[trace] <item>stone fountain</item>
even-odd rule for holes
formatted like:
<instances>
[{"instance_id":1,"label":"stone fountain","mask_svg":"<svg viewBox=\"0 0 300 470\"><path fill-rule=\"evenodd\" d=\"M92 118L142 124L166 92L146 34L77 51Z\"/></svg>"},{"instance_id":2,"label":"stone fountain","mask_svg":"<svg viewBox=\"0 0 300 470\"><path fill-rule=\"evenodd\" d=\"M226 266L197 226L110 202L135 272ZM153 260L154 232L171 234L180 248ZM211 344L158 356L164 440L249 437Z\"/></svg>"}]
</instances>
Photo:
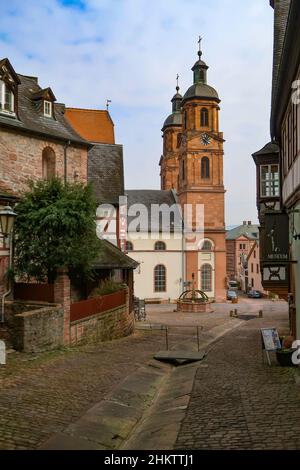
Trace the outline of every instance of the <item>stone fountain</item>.
<instances>
[{"instance_id":1,"label":"stone fountain","mask_svg":"<svg viewBox=\"0 0 300 470\"><path fill-rule=\"evenodd\" d=\"M208 313L212 312L211 305L208 296L202 291L195 289L195 277L193 273L192 278L192 289L184 291L179 298L177 302L177 312L201 313Z\"/></svg>"}]
</instances>

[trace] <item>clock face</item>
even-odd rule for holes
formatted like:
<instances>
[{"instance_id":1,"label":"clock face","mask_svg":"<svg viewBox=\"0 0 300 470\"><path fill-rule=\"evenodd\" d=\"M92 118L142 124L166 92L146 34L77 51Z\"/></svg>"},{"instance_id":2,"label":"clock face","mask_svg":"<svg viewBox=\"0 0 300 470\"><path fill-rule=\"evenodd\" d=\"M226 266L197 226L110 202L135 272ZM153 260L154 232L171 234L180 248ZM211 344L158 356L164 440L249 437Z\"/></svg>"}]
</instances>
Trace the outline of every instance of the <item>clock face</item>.
<instances>
[{"instance_id":1,"label":"clock face","mask_svg":"<svg viewBox=\"0 0 300 470\"><path fill-rule=\"evenodd\" d=\"M209 145L211 141L211 137L208 134L204 133L201 136L201 140L204 145Z\"/></svg>"}]
</instances>

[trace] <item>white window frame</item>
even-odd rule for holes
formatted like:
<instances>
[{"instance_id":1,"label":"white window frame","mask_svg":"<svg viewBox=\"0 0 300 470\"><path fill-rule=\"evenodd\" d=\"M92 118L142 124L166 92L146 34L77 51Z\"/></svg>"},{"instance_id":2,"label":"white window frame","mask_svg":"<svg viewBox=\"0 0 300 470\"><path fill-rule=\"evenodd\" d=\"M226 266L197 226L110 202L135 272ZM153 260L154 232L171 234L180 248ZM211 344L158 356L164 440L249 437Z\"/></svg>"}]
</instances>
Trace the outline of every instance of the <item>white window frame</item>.
<instances>
[{"instance_id":1,"label":"white window frame","mask_svg":"<svg viewBox=\"0 0 300 470\"><path fill-rule=\"evenodd\" d=\"M52 102L47 100L44 100L44 116L48 117L52 117ZM48 114L46 110L46 105L49 105L49 109L50 111Z\"/></svg>"},{"instance_id":2,"label":"white window frame","mask_svg":"<svg viewBox=\"0 0 300 470\"><path fill-rule=\"evenodd\" d=\"M280 197L280 182L279 165L277 164L266 164L260 166L260 196L261 198L265 198ZM271 169L274 166L278 167L277 168L278 179L272 178L272 174ZM267 167L268 169L267 178L265 179L262 178L262 169L264 168ZM278 194L276 194L272 192L272 188L277 180L278 184ZM263 194L263 184L268 182L270 187L266 188L266 194Z\"/></svg>"},{"instance_id":3,"label":"white window frame","mask_svg":"<svg viewBox=\"0 0 300 470\"><path fill-rule=\"evenodd\" d=\"M14 102L14 93L9 89L10 92L12 97L12 110L9 110L5 109L5 96L7 85L3 80L0 80L0 93L1 97L0 108L0 112L3 113L11 115L15 115L14 108L15 103Z\"/></svg>"}]
</instances>

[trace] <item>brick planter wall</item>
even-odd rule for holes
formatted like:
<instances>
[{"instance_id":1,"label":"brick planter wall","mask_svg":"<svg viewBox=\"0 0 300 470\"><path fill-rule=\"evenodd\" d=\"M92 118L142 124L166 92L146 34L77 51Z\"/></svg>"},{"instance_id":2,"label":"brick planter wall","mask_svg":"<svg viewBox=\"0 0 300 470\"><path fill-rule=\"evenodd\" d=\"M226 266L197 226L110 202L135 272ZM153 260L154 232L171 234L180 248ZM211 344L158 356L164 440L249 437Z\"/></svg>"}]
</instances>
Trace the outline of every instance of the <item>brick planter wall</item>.
<instances>
[{"instance_id":1,"label":"brick planter wall","mask_svg":"<svg viewBox=\"0 0 300 470\"><path fill-rule=\"evenodd\" d=\"M8 344L12 344L15 349L26 352L35 352L51 350L67 344L74 344L90 340L105 341L119 338L130 335L134 329L134 316L129 307L129 293L127 289L100 298L82 302L83 309L80 313L80 302L75 304L76 308L73 317L74 321L70 322L70 281L66 271L62 270L55 281L54 290L55 304L36 302L15 301L6 303L5 312L5 333L9 339ZM87 307L93 307L88 315ZM95 311L95 307L99 307L99 311Z\"/></svg>"},{"instance_id":2,"label":"brick planter wall","mask_svg":"<svg viewBox=\"0 0 300 470\"><path fill-rule=\"evenodd\" d=\"M116 309L115 309L77 321L71 323L70 330L70 338L71 344L76 344L80 342L95 341L107 341L123 337L128 336L134 331L134 319L133 312L129 312L125 305Z\"/></svg>"},{"instance_id":3,"label":"brick planter wall","mask_svg":"<svg viewBox=\"0 0 300 470\"><path fill-rule=\"evenodd\" d=\"M15 315L15 321L13 343L13 348L26 352L38 352L56 349L64 344L63 328L64 322L64 313L62 308L57 306L52 306L30 311Z\"/></svg>"},{"instance_id":4,"label":"brick planter wall","mask_svg":"<svg viewBox=\"0 0 300 470\"><path fill-rule=\"evenodd\" d=\"M106 341L123 337L130 335L134 329L134 316L129 307L129 293L126 289L125 304L112 309L89 316L85 316L84 318L71 322L70 327L70 340L71 344L92 340L99 341Z\"/></svg>"}]
</instances>

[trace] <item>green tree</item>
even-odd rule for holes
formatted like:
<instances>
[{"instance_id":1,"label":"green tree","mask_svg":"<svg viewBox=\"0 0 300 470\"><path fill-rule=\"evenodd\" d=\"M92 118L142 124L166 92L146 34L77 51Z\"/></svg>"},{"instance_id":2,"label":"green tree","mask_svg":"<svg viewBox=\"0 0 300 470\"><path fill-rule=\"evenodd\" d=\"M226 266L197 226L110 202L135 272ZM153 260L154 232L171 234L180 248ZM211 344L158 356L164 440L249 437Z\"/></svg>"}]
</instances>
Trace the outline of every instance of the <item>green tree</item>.
<instances>
[{"instance_id":1,"label":"green tree","mask_svg":"<svg viewBox=\"0 0 300 470\"><path fill-rule=\"evenodd\" d=\"M17 216L15 224L15 270L16 274L41 281L53 282L56 276L57 269L61 267L68 267L71 278L75 280L92 277L92 264L99 252L100 243L96 235L96 226L95 222L96 204L91 186L77 183L67 183L65 186L59 178L48 181L29 182L29 191L25 193L16 207Z\"/></svg>"}]
</instances>

